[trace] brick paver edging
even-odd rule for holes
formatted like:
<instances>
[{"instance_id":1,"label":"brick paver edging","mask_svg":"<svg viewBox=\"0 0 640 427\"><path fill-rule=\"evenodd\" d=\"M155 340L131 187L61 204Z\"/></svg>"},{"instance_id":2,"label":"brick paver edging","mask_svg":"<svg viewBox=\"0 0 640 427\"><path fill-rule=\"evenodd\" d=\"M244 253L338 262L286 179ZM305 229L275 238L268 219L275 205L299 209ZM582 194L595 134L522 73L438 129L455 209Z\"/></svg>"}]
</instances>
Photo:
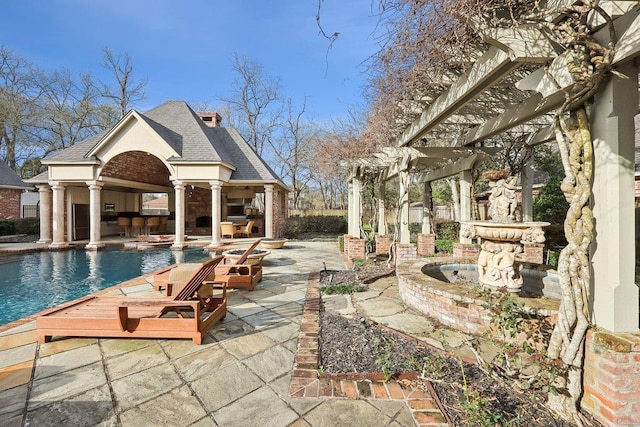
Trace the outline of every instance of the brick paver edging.
<instances>
[{"instance_id":1,"label":"brick paver edging","mask_svg":"<svg viewBox=\"0 0 640 427\"><path fill-rule=\"evenodd\" d=\"M385 382L381 373L348 374L343 377L333 374L319 373L319 359L320 355L319 342L320 329L319 320L321 301L319 286L319 273L315 272L310 275L305 301L298 343L298 350L295 357L289 392L291 397L329 398L367 399L390 400L405 400L417 426L447 426L448 424L436 399L428 392L410 389L402 380L397 381L393 380Z\"/></svg>"}]
</instances>

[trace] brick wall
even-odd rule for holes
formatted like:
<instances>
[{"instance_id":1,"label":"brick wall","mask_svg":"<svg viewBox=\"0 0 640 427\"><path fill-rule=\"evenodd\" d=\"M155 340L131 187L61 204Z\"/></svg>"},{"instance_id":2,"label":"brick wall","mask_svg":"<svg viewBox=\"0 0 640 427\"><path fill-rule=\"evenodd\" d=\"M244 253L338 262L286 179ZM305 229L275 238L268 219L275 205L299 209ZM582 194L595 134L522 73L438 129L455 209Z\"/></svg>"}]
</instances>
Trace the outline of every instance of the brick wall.
<instances>
[{"instance_id":1,"label":"brick wall","mask_svg":"<svg viewBox=\"0 0 640 427\"><path fill-rule=\"evenodd\" d=\"M130 151L116 156L107 163L102 171L101 176L124 179L144 183L174 187L169 178L169 173L164 163L156 157L145 152L137 151Z\"/></svg>"},{"instance_id":2,"label":"brick wall","mask_svg":"<svg viewBox=\"0 0 640 427\"><path fill-rule=\"evenodd\" d=\"M20 199L22 190L16 189L0 189L0 219L16 219L20 218Z\"/></svg>"},{"instance_id":3,"label":"brick wall","mask_svg":"<svg viewBox=\"0 0 640 427\"><path fill-rule=\"evenodd\" d=\"M638 425L640 418L640 334L624 333L615 334L607 331L599 330L587 332L584 379L584 394L581 404L583 408L606 426L627 426Z\"/></svg>"},{"instance_id":4,"label":"brick wall","mask_svg":"<svg viewBox=\"0 0 640 427\"><path fill-rule=\"evenodd\" d=\"M396 243L396 265L406 261L415 260L417 257L417 249L415 244L410 244Z\"/></svg>"},{"instance_id":5,"label":"brick wall","mask_svg":"<svg viewBox=\"0 0 640 427\"><path fill-rule=\"evenodd\" d=\"M480 250L480 245L476 244L457 243L453 243L453 257L472 258L477 258L479 254Z\"/></svg>"},{"instance_id":6,"label":"brick wall","mask_svg":"<svg viewBox=\"0 0 640 427\"><path fill-rule=\"evenodd\" d=\"M389 253L389 249L391 240L391 237L387 235L376 235L375 238L376 251L376 255L384 255Z\"/></svg>"},{"instance_id":7,"label":"brick wall","mask_svg":"<svg viewBox=\"0 0 640 427\"><path fill-rule=\"evenodd\" d=\"M419 256L430 256L435 254L435 240L436 234L425 234L419 233L417 237L417 252Z\"/></svg>"},{"instance_id":8,"label":"brick wall","mask_svg":"<svg viewBox=\"0 0 640 427\"><path fill-rule=\"evenodd\" d=\"M519 255L517 259L522 262L540 264L544 264L544 244L538 243L524 243L523 252Z\"/></svg>"},{"instance_id":9,"label":"brick wall","mask_svg":"<svg viewBox=\"0 0 640 427\"><path fill-rule=\"evenodd\" d=\"M196 227L196 221L198 217L211 217L212 207L212 198L210 189L195 187L192 192L186 191L185 201L186 199L185 220L186 224L185 231L187 234L202 235L211 235L211 227Z\"/></svg>"}]
</instances>

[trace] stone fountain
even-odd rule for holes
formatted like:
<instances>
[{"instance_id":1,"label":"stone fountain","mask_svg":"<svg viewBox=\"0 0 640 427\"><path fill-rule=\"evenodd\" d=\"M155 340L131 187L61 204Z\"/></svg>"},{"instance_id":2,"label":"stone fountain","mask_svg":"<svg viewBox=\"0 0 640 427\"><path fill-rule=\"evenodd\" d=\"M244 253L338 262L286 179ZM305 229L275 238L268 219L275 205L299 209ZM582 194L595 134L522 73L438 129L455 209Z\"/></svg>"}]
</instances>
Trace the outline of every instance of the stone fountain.
<instances>
[{"instance_id":1,"label":"stone fountain","mask_svg":"<svg viewBox=\"0 0 640 427\"><path fill-rule=\"evenodd\" d=\"M545 239L543 227L550 224L546 222L516 222L516 215L517 201L515 184L517 177L509 176L507 170L486 172L483 176L490 181L491 192L489 199L489 214L492 220L464 222L461 225L461 236L468 238L481 238L481 248L478 259L478 280L481 285L492 289L505 288L512 293L519 293L522 287L523 279L521 273L522 265L517 259L518 254L523 252L524 243L543 243Z\"/></svg>"}]
</instances>

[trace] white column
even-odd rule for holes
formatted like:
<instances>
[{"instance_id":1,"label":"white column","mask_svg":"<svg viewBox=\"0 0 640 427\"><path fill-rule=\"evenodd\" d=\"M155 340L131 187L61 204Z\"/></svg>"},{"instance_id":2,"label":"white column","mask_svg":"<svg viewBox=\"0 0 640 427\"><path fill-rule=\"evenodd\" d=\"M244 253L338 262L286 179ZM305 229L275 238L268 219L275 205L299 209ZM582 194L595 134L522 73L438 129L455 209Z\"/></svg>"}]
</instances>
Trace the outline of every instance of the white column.
<instances>
[{"instance_id":1,"label":"white column","mask_svg":"<svg viewBox=\"0 0 640 427\"><path fill-rule=\"evenodd\" d=\"M48 185L41 185L37 186L39 194L39 205L40 227L40 237L37 243L47 244L51 243L52 239L52 197L51 187Z\"/></svg>"},{"instance_id":2,"label":"white column","mask_svg":"<svg viewBox=\"0 0 640 427\"><path fill-rule=\"evenodd\" d=\"M185 246L185 187L183 182L178 181L174 181L175 199L175 233L174 242L170 249L182 250Z\"/></svg>"},{"instance_id":3,"label":"white column","mask_svg":"<svg viewBox=\"0 0 640 427\"><path fill-rule=\"evenodd\" d=\"M212 234L210 247L215 247L219 246L221 242L221 230L220 226L221 218L221 189L222 185L220 181L210 181L211 189L212 200L211 221L211 230Z\"/></svg>"},{"instance_id":4,"label":"white column","mask_svg":"<svg viewBox=\"0 0 640 427\"><path fill-rule=\"evenodd\" d=\"M354 215L353 200L353 182L351 179L348 183L348 206L347 213L348 227L347 234L352 236L355 234L353 224L354 223L353 219Z\"/></svg>"},{"instance_id":5,"label":"white column","mask_svg":"<svg viewBox=\"0 0 640 427\"><path fill-rule=\"evenodd\" d=\"M84 249L91 250L96 250L105 245L101 241L100 225L101 221L101 193L102 183L93 182L88 185L90 198L89 204L90 214L90 237L89 242Z\"/></svg>"},{"instance_id":6,"label":"white column","mask_svg":"<svg viewBox=\"0 0 640 427\"><path fill-rule=\"evenodd\" d=\"M466 170L459 173L460 185L460 221L462 222L471 220L471 193L472 175L470 170ZM471 239L467 238L463 238L460 234L460 243L472 243Z\"/></svg>"},{"instance_id":7,"label":"white column","mask_svg":"<svg viewBox=\"0 0 640 427\"><path fill-rule=\"evenodd\" d=\"M405 170L400 172L398 177L399 183L399 197L400 215L400 219L399 242L405 244L410 244L409 215L409 172Z\"/></svg>"},{"instance_id":8,"label":"white column","mask_svg":"<svg viewBox=\"0 0 640 427\"><path fill-rule=\"evenodd\" d=\"M52 240L51 247L57 247L66 246L65 235L65 186L58 184L51 185L52 191Z\"/></svg>"},{"instance_id":9,"label":"white column","mask_svg":"<svg viewBox=\"0 0 640 427\"><path fill-rule=\"evenodd\" d=\"M431 225L432 221L432 193L431 182L425 182L423 185L422 197L423 207L422 234L432 234L432 229Z\"/></svg>"},{"instance_id":10,"label":"white column","mask_svg":"<svg viewBox=\"0 0 640 427\"><path fill-rule=\"evenodd\" d=\"M521 202L522 215L522 219L524 222L533 221L533 184L534 172L532 167L533 161L533 156L531 156L524 166L521 172L522 204Z\"/></svg>"},{"instance_id":11,"label":"white column","mask_svg":"<svg viewBox=\"0 0 640 427\"><path fill-rule=\"evenodd\" d=\"M359 238L361 237L360 232L360 225L362 213L362 198L361 194L362 188L362 182L358 178L354 178L352 187L353 191L353 233L349 233L354 237Z\"/></svg>"},{"instance_id":12,"label":"white column","mask_svg":"<svg viewBox=\"0 0 640 427\"><path fill-rule=\"evenodd\" d=\"M593 313L592 320L596 325L614 332L632 331L637 333L639 319L638 288L634 282L635 257L634 186L634 116L638 111L638 70L633 64L629 63L616 70L625 76L613 75L603 89L596 95L592 115L592 135L594 143L593 211L595 220L595 242L592 246L593 274Z\"/></svg>"},{"instance_id":13,"label":"white column","mask_svg":"<svg viewBox=\"0 0 640 427\"><path fill-rule=\"evenodd\" d=\"M265 198L264 212L265 218L265 238L273 238L274 222L274 205L273 200L274 186L270 184L264 186Z\"/></svg>"},{"instance_id":14,"label":"white column","mask_svg":"<svg viewBox=\"0 0 640 427\"><path fill-rule=\"evenodd\" d=\"M382 236L387 234L387 226L386 217L385 200L386 192L385 185L385 181L381 181L379 184L378 199L378 234Z\"/></svg>"}]
</instances>

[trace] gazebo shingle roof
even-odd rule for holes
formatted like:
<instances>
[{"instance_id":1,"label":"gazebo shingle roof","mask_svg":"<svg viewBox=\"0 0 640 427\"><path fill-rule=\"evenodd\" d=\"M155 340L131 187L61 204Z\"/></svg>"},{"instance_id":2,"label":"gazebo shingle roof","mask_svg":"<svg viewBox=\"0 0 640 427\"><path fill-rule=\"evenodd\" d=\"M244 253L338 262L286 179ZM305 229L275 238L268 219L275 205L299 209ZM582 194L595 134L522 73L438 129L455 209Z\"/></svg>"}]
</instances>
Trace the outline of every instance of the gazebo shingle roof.
<instances>
[{"instance_id":1,"label":"gazebo shingle roof","mask_svg":"<svg viewBox=\"0 0 640 427\"><path fill-rule=\"evenodd\" d=\"M231 176L231 181L257 181L280 182L280 178L276 174L240 135L238 131L232 128L217 127L213 128L207 126L189 106L183 101L168 101L144 113L136 113L168 144L180 155L168 159L169 162L210 162L215 163L222 162L227 163L235 168ZM88 155L101 141L109 132L104 132L87 139L46 159L51 163L64 162L86 162L92 158ZM46 178L46 173L38 176L37 178Z\"/></svg>"}]
</instances>

